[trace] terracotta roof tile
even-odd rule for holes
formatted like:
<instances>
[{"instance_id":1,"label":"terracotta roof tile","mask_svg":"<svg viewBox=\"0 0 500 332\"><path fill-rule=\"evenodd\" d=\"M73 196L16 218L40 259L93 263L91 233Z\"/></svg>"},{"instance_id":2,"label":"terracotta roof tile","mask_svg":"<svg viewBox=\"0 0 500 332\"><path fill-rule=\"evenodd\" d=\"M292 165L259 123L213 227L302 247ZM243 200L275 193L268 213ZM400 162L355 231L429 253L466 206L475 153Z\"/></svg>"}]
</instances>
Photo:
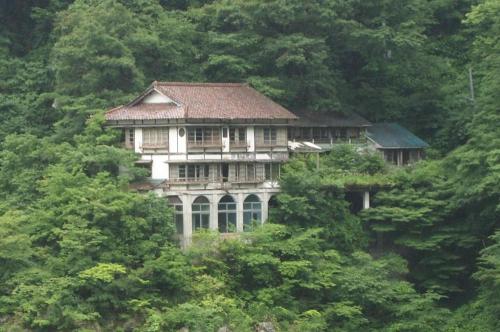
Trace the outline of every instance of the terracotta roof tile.
<instances>
[{"instance_id":1,"label":"terracotta roof tile","mask_svg":"<svg viewBox=\"0 0 500 332\"><path fill-rule=\"evenodd\" d=\"M192 83L170 82L159 82L155 81L144 95L155 89L179 104L137 104L140 100L136 100L130 104L109 111L105 114L107 120L155 119L169 119L174 118L197 119L263 119L267 120L278 119L296 119L296 116L280 105L245 84L231 83Z\"/></svg>"},{"instance_id":2,"label":"terracotta roof tile","mask_svg":"<svg viewBox=\"0 0 500 332\"><path fill-rule=\"evenodd\" d=\"M131 106L126 106L128 105L118 107L111 110L106 113L106 120L142 120L165 119L176 119L184 117L184 107L175 105L176 104L159 103L161 104L139 104Z\"/></svg>"}]
</instances>

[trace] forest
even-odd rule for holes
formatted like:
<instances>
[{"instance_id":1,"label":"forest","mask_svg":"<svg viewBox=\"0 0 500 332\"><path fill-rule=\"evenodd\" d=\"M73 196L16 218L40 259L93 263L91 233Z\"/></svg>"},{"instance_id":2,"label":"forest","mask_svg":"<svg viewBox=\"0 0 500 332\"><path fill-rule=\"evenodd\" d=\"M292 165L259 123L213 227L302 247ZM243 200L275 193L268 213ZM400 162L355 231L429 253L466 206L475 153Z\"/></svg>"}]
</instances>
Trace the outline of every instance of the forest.
<instances>
[{"instance_id":1,"label":"forest","mask_svg":"<svg viewBox=\"0 0 500 332\"><path fill-rule=\"evenodd\" d=\"M0 4L0 331L324 331L445 332L500 331L500 0L6 0ZM285 166L280 182L282 190L270 221L237 239L221 240L217 234L200 232L189 249L181 251L175 239L172 211L162 198L129 190L129 183L143 175L134 165L135 155L119 146L120 133L103 125L105 110L131 100L153 81L244 82L291 110L356 112L371 121L397 121L430 143L426 160L405 169L390 168L375 156L359 154L350 147L341 145L323 157L318 169L314 157L296 157ZM346 189L357 184L378 188L370 209L353 214L346 199ZM124 174L118 170L125 165L130 171Z\"/></svg>"}]
</instances>

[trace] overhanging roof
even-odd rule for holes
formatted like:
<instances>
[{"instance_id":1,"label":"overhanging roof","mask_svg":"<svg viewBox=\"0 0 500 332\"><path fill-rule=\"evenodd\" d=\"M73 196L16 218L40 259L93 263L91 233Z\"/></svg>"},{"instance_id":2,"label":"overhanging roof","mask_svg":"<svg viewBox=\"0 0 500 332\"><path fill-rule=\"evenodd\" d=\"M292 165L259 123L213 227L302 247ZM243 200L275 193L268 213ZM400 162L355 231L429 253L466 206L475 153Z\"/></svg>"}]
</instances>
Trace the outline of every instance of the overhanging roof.
<instances>
[{"instance_id":1,"label":"overhanging roof","mask_svg":"<svg viewBox=\"0 0 500 332\"><path fill-rule=\"evenodd\" d=\"M202 119L225 120L249 119L262 120L295 120L296 116L283 107L257 91L246 84L234 83L192 83L170 82L159 82L155 81L144 93L129 104L112 109L106 113L106 120L112 121L131 120L176 119ZM147 104L141 102L144 97L153 92L160 93L172 100L172 103Z\"/></svg>"},{"instance_id":2,"label":"overhanging roof","mask_svg":"<svg viewBox=\"0 0 500 332\"><path fill-rule=\"evenodd\" d=\"M299 119L294 122L294 126L301 127L366 127L372 125L369 121L358 115L354 113L345 114L340 112L332 111L325 111L321 112L317 111L298 110L293 112Z\"/></svg>"},{"instance_id":3,"label":"overhanging roof","mask_svg":"<svg viewBox=\"0 0 500 332\"><path fill-rule=\"evenodd\" d=\"M389 149L400 148L416 149L425 148L429 146L428 144L405 128L395 123L376 123L367 129L366 137L381 148Z\"/></svg>"}]
</instances>

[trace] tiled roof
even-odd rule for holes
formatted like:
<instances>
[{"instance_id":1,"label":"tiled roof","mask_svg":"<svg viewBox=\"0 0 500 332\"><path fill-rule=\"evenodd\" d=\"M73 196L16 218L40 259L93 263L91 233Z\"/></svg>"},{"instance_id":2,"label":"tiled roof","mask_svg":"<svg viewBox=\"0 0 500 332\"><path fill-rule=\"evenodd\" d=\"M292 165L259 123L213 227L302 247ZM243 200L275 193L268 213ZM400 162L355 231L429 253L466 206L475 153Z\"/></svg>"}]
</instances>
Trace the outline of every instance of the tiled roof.
<instances>
[{"instance_id":1,"label":"tiled roof","mask_svg":"<svg viewBox=\"0 0 500 332\"><path fill-rule=\"evenodd\" d=\"M184 117L184 107L166 103L160 103L158 104L139 104L131 106L124 105L111 110L106 113L106 120L143 120L166 119L176 119Z\"/></svg>"},{"instance_id":2,"label":"tiled roof","mask_svg":"<svg viewBox=\"0 0 500 332\"><path fill-rule=\"evenodd\" d=\"M304 126L302 127L364 127L369 126L372 124L362 117L354 113L344 114L339 112L331 111L327 112L327 111L322 112L316 111L317 112L303 110L299 111L294 111L294 114L300 118L293 124L298 127Z\"/></svg>"},{"instance_id":3,"label":"tiled roof","mask_svg":"<svg viewBox=\"0 0 500 332\"><path fill-rule=\"evenodd\" d=\"M405 128L395 123L376 123L367 129L367 138L383 148L425 148L429 146L428 144Z\"/></svg>"},{"instance_id":4,"label":"tiled roof","mask_svg":"<svg viewBox=\"0 0 500 332\"><path fill-rule=\"evenodd\" d=\"M154 119L169 119L174 118L197 119L262 119L266 120L279 119L293 119L297 117L280 105L245 84L229 83L190 83L168 82L154 82L141 97L154 90L158 91L178 104L139 104L140 98L127 105L106 112L106 120Z\"/></svg>"}]
</instances>

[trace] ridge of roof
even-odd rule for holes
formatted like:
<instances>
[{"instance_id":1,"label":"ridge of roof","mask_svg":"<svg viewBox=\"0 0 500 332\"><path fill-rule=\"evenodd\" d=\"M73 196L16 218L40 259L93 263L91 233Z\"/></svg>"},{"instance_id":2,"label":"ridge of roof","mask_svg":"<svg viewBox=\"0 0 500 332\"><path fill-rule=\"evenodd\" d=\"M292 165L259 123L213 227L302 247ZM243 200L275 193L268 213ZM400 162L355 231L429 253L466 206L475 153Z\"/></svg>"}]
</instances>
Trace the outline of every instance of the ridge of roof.
<instances>
[{"instance_id":1,"label":"ridge of roof","mask_svg":"<svg viewBox=\"0 0 500 332\"><path fill-rule=\"evenodd\" d=\"M228 83L224 82L218 83L209 82L211 83L199 82L170 82L154 81L153 84L155 86L192 86L205 87L203 86L210 87L249 87L249 83Z\"/></svg>"}]
</instances>

